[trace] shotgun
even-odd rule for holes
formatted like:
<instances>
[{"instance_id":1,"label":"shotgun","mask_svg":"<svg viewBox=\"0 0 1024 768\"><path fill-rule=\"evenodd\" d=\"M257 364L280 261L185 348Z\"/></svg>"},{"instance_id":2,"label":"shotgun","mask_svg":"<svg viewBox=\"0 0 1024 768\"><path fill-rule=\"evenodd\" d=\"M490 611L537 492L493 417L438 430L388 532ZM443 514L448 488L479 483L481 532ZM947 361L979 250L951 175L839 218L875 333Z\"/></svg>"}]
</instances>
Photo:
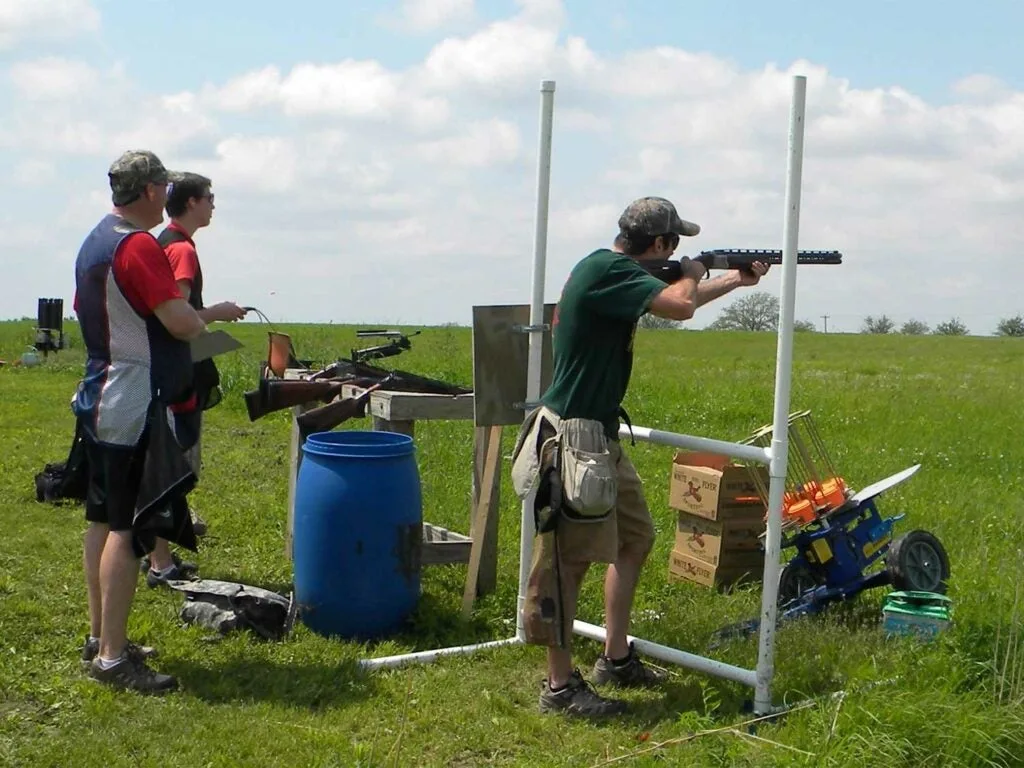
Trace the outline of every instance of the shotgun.
<instances>
[{"instance_id":1,"label":"shotgun","mask_svg":"<svg viewBox=\"0 0 1024 768\"><path fill-rule=\"evenodd\" d=\"M771 265L780 265L782 261L782 250L748 249L717 249L702 252L692 260L702 263L707 269L727 269L749 270L754 262L758 261ZM682 276L682 260L688 257L677 260L637 261L650 274L667 283L677 282ZM802 265L838 265L842 263L842 255L841 251L811 250L800 250L797 255L797 264Z\"/></svg>"},{"instance_id":2,"label":"shotgun","mask_svg":"<svg viewBox=\"0 0 1024 768\"><path fill-rule=\"evenodd\" d=\"M296 422L302 431L308 433L330 431L351 418L365 416L365 407L372 392L381 388L393 378L389 376L366 389L357 396L345 398L310 410L297 416Z\"/></svg>"},{"instance_id":3,"label":"shotgun","mask_svg":"<svg viewBox=\"0 0 1024 768\"><path fill-rule=\"evenodd\" d=\"M250 421L254 421L269 413L317 400L327 403L341 392L344 382L327 380L309 382L301 380L284 380L260 378L258 389L244 393L246 405Z\"/></svg>"}]
</instances>

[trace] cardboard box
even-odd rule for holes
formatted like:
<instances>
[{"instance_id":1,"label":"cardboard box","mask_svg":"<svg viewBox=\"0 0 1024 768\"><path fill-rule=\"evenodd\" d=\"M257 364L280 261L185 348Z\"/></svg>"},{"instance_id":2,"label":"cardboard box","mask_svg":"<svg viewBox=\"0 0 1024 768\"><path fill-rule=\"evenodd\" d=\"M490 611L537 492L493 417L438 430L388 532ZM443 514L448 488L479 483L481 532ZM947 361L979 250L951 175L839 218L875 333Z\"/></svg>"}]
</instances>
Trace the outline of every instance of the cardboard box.
<instances>
[{"instance_id":1,"label":"cardboard box","mask_svg":"<svg viewBox=\"0 0 1024 768\"><path fill-rule=\"evenodd\" d=\"M669 560L669 579L685 581L708 587L723 587L759 581L763 575L764 559L762 553L747 553L742 557L748 562L736 562L720 565L712 565L700 559L672 550Z\"/></svg>"},{"instance_id":2,"label":"cardboard box","mask_svg":"<svg viewBox=\"0 0 1024 768\"><path fill-rule=\"evenodd\" d=\"M761 537L766 527L761 507L755 507L745 514L732 516L716 521L685 513L678 513L674 547L676 551L702 560L712 565L726 564L752 552L761 552Z\"/></svg>"},{"instance_id":3,"label":"cardboard box","mask_svg":"<svg viewBox=\"0 0 1024 768\"><path fill-rule=\"evenodd\" d=\"M679 452L673 459L669 495L669 506L674 509L711 520L717 520L725 516L749 513L752 506L761 509L763 515L765 510L748 467L733 465L728 457L716 454ZM759 466L755 468L767 487L768 475L766 467Z\"/></svg>"}]
</instances>

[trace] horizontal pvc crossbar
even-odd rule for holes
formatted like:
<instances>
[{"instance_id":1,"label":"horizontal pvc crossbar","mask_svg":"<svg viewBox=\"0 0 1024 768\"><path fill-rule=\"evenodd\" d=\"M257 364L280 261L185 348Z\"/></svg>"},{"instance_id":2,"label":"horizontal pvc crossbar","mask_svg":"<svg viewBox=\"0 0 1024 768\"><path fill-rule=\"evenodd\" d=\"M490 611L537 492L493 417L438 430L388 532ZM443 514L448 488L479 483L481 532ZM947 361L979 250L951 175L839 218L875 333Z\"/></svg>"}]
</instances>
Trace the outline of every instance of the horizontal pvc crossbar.
<instances>
[{"instance_id":1,"label":"horizontal pvc crossbar","mask_svg":"<svg viewBox=\"0 0 1024 768\"><path fill-rule=\"evenodd\" d=\"M634 643L637 651L648 656L689 668L707 674L740 683L752 688L756 686L757 678L756 671L750 670L679 650L674 648L631 636L627 636L627 641ZM574 633L603 643L606 638L606 631L603 627L576 620L573 625Z\"/></svg>"},{"instance_id":2,"label":"horizontal pvc crossbar","mask_svg":"<svg viewBox=\"0 0 1024 768\"><path fill-rule=\"evenodd\" d=\"M521 642L517 636L512 638L469 645L455 646L418 652L414 652L383 657L360 660L359 665L365 669L391 668L413 663L429 663L435 661L439 657L462 654L466 654L487 649L517 644Z\"/></svg>"},{"instance_id":3,"label":"horizontal pvc crossbar","mask_svg":"<svg viewBox=\"0 0 1024 768\"><path fill-rule=\"evenodd\" d=\"M699 451L709 452L766 464L771 462L771 448L730 442L642 427L620 425L619 434L622 438L633 437L639 440Z\"/></svg>"}]
</instances>

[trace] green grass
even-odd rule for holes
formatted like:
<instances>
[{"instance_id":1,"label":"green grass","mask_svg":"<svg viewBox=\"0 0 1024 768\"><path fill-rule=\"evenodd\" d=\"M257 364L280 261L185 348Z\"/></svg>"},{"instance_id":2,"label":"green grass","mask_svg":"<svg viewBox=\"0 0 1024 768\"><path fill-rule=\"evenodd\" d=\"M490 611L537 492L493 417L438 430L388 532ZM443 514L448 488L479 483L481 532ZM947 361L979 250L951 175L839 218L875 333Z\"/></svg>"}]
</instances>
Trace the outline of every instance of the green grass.
<instances>
[{"instance_id":1,"label":"green grass","mask_svg":"<svg viewBox=\"0 0 1024 768\"><path fill-rule=\"evenodd\" d=\"M161 650L157 668L178 675L183 690L161 700L111 692L86 679L76 658L87 623L80 549L84 526L80 507L36 504L32 477L46 462L64 459L74 425L68 405L83 363L75 324L70 325L73 347L36 368L0 367L0 501L4 539L0 551L0 766L365 766L592 765L648 749L615 765L820 766L1020 765L1024 759L1024 539L1024 409L1020 408L1024 361L1022 341L1010 339L797 335L792 408L811 408L842 474L857 488L921 461L918 475L882 498L881 511L906 513L897 530L928 528L941 538L951 556L954 626L934 644L884 638L879 623L882 589L832 615L783 627L777 637L775 701L817 703L757 729L759 742L727 728L746 719L742 706L750 690L676 667L664 691L631 693L632 714L602 725L552 719L535 711L544 658L541 649L520 646L389 671L361 674L354 663L361 657L510 637L514 630L519 508L503 468L498 589L478 602L472 621L459 617L465 566L432 567L425 572L423 601L410 629L384 643L365 646L322 639L301 626L284 642L266 643L241 634L213 644L178 620L180 594L139 586L129 634ZM232 329L247 346L221 363L227 400L209 415L204 443L204 477L192 498L212 528L197 557L204 575L286 589L292 574L284 550L289 422L284 412L249 423L240 394L254 385L267 329L247 324ZM776 337L766 334L648 331L639 334L634 380L626 405L636 424L736 440L771 419ZM645 481L658 532L657 546L641 578L632 630L639 636L703 654L716 627L757 613L757 589L725 595L666 579L675 513L666 506L671 449L640 443L628 449ZM457 530L468 530L472 425L467 422L419 422L416 429L426 520ZM472 386L471 339L468 328L429 328L393 363L403 369ZM288 326L300 355L326 362L355 346L354 327ZM0 359L14 360L32 339L29 322L0 324ZM585 585L580 617L601 623L601 591L596 568ZM756 661L755 639L720 648L715 657L750 668ZM585 672L600 650L594 642L577 639L579 665ZM678 741L711 728L727 730ZM506 428L506 456L514 435Z\"/></svg>"}]
</instances>

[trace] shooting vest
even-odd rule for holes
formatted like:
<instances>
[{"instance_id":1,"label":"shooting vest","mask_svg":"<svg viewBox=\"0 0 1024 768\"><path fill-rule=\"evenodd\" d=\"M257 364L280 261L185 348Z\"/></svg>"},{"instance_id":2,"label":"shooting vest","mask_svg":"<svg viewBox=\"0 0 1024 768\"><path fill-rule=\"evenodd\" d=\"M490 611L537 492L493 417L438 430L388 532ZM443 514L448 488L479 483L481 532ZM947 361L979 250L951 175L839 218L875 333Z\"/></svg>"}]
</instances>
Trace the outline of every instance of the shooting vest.
<instances>
[{"instance_id":1,"label":"shooting vest","mask_svg":"<svg viewBox=\"0 0 1024 768\"><path fill-rule=\"evenodd\" d=\"M134 309L122 291L113 272L114 256L125 237L136 232L145 232L116 215L108 213L86 238L77 256L75 272L78 317L87 354L85 372L72 404L73 411L82 421L84 430L96 442L118 446L134 446L142 436L152 401L171 404L187 398L192 384L192 369L189 343L174 339L154 314L144 317Z\"/></svg>"},{"instance_id":2,"label":"shooting vest","mask_svg":"<svg viewBox=\"0 0 1024 768\"><path fill-rule=\"evenodd\" d=\"M194 364L194 380L199 410L206 410L219 404L222 398L220 387L219 372L212 358ZM203 281L201 265L197 257L196 272L192 281L188 302L197 312L204 308L202 295ZM168 226L158 236L157 241L165 251L170 244L178 242L189 242L194 248L194 244L186 234L175 228Z\"/></svg>"}]
</instances>

